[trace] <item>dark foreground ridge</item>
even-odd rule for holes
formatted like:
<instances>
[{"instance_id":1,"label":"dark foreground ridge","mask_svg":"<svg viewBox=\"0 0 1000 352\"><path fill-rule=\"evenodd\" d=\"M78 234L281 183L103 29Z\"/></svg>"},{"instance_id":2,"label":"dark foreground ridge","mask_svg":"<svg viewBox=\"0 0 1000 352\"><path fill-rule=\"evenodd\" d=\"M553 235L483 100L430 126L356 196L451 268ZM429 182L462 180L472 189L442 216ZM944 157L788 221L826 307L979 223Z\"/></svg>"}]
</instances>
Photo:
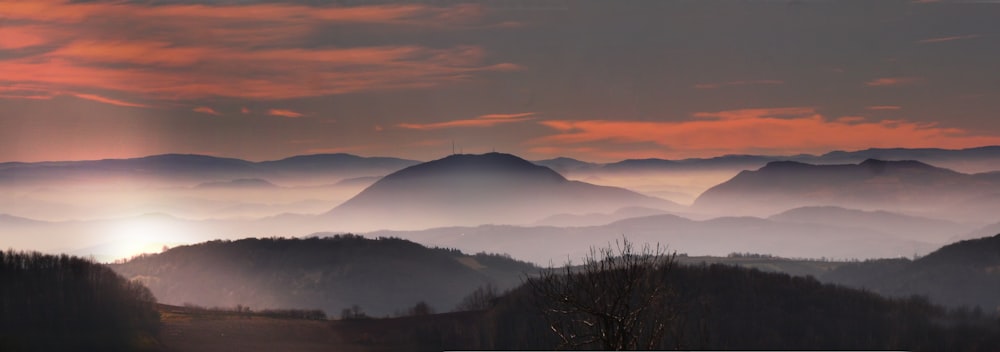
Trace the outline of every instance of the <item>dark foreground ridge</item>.
<instances>
[{"instance_id":1,"label":"dark foreground ridge","mask_svg":"<svg viewBox=\"0 0 1000 352\"><path fill-rule=\"evenodd\" d=\"M155 300L148 290L139 283L128 281L114 273L110 268L81 258L8 251L0 251L0 351L131 351L154 350L157 346L156 338L159 327L159 316L155 308Z\"/></svg>"}]
</instances>

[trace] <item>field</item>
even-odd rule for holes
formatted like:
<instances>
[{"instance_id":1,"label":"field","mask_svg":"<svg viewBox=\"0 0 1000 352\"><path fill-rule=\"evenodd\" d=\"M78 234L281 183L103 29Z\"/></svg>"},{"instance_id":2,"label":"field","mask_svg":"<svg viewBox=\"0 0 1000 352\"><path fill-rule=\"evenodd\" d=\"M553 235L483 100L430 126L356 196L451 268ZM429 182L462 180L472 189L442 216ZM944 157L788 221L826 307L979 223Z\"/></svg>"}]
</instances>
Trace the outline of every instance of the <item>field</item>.
<instances>
[{"instance_id":1,"label":"field","mask_svg":"<svg viewBox=\"0 0 1000 352\"><path fill-rule=\"evenodd\" d=\"M265 317L249 314L219 311L208 311L160 304L159 309L164 324L159 338L165 351L205 352L232 351L339 351L347 352L362 351L400 351L437 350L444 331L456 331L463 326L470 326L480 313L476 312L451 313L428 316L383 319L339 320L331 321Z\"/></svg>"}]
</instances>

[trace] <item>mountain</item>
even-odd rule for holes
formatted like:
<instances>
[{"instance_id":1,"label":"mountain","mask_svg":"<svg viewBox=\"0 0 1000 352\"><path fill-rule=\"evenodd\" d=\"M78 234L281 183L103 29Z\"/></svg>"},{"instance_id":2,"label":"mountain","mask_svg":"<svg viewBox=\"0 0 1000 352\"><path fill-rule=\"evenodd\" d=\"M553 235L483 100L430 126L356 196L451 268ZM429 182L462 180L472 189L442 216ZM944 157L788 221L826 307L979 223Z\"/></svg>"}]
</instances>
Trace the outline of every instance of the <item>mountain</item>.
<instances>
[{"instance_id":1,"label":"mountain","mask_svg":"<svg viewBox=\"0 0 1000 352\"><path fill-rule=\"evenodd\" d=\"M378 231L365 234L370 237L396 236L428 245L459 249L468 252L488 251L505 253L540 265L561 264L568 260L578 262L594 247L604 246L626 237L636 243L666 246L672 251L694 255L726 256L731 253L760 253L792 258L828 258L853 259L895 257L927 253L940 247L936 244L901 238L873 230L842 226L782 222L752 217L727 217L697 221L669 214L626 219L599 226L574 227L487 225L472 227L445 227L414 231Z\"/></svg>"},{"instance_id":2,"label":"mountain","mask_svg":"<svg viewBox=\"0 0 1000 352\"><path fill-rule=\"evenodd\" d=\"M339 153L335 154L321 154L296 156L274 161L266 161L257 163L258 166L282 178L311 179L334 176L342 179L384 175L418 163L417 161L404 159L385 157L362 157L350 154Z\"/></svg>"},{"instance_id":3,"label":"mountain","mask_svg":"<svg viewBox=\"0 0 1000 352\"><path fill-rule=\"evenodd\" d=\"M834 151L815 157L798 159L805 162L832 164L843 163L856 163L860 161L869 159L890 160L917 160L937 166L960 170L967 173L974 173L1000 170L1000 146L986 146L977 148L955 149L923 148L874 148L857 151Z\"/></svg>"},{"instance_id":4,"label":"mountain","mask_svg":"<svg viewBox=\"0 0 1000 352\"><path fill-rule=\"evenodd\" d=\"M969 230L968 226L949 221L912 216L883 211L865 211L832 206L812 206L792 209L767 218L774 221L863 228L893 235L899 237L933 243L948 243L952 237Z\"/></svg>"},{"instance_id":5,"label":"mountain","mask_svg":"<svg viewBox=\"0 0 1000 352\"><path fill-rule=\"evenodd\" d=\"M0 213L0 224L11 226L24 226L39 225L44 224L44 222L27 218L20 217L7 214Z\"/></svg>"},{"instance_id":6,"label":"mountain","mask_svg":"<svg viewBox=\"0 0 1000 352\"><path fill-rule=\"evenodd\" d=\"M547 167L561 174L591 170L600 166L600 164L597 164L564 157L550 159L533 161L534 164Z\"/></svg>"},{"instance_id":7,"label":"mountain","mask_svg":"<svg viewBox=\"0 0 1000 352\"><path fill-rule=\"evenodd\" d=\"M986 237L996 234L1000 233L1000 222L995 222L997 223L990 224L970 232L956 236L951 239L951 242L956 242L964 240L974 239Z\"/></svg>"},{"instance_id":8,"label":"mountain","mask_svg":"<svg viewBox=\"0 0 1000 352\"><path fill-rule=\"evenodd\" d=\"M884 295L899 297L907 297L913 295L928 296L932 301L949 306L978 306L989 313L1000 308L1000 257L1000 234L990 237L963 241L949 245L916 260L901 259L891 260L879 260L843 265L821 277L822 280L854 287L865 288Z\"/></svg>"},{"instance_id":9,"label":"mountain","mask_svg":"<svg viewBox=\"0 0 1000 352\"><path fill-rule=\"evenodd\" d=\"M343 178L383 175L417 163L411 160L376 157L369 158L345 154L324 154L299 156L273 161L253 162L239 159L187 154L166 154L139 158L25 163L0 163L0 185L6 186L27 184L60 183L79 181L104 181L125 180L139 182L153 181L179 183L223 181L238 179L293 180L315 180L321 183L328 183Z\"/></svg>"},{"instance_id":10,"label":"mountain","mask_svg":"<svg viewBox=\"0 0 1000 352\"><path fill-rule=\"evenodd\" d=\"M486 224L518 224L534 222L551 215L562 213L575 213L610 212L626 206L640 206L664 209L672 209L680 206L668 201L646 196L621 188L594 185L577 181L570 181L554 171L509 154L489 153L480 155L455 155L409 167L386 176L346 202L327 213L331 225L350 229L416 229L440 226L460 226Z\"/></svg>"},{"instance_id":11,"label":"mountain","mask_svg":"<svg viewBox=\"0 0 1000 352\"><path fill-rule=\"evenodd\" d=\"M608 224L617 221L630 218L667 214L662 210L640 207L626 207L609 214L603 213L594 213L578 215L576 214L559 214L548 217L532 224L536 226L573 227L588 226L596 226Z\"/></svg>"},{"instance_id":12,"label":"mountain","mask_svg":"<svg viewBox=\"0 0 1000 352\"><path fill-rule=\"evenodd\" d=\"M245 178L241 179L237 179L228 181L219 181L207 182L199 184L194 188L203 189L249 189L272 188L277 188L277 186L267 180L252 178Z\"/></svg>"},{"instance_id":13,"label":"mountain","mask_svg":"<svg viewBox=\"0 0 1000 352\"><path fill-rule=\"evenodd\" d=\"M500 256L482 254L467 255L455 250L427 248L412 242L394 238L368 239L350 234L325 238L289 239L277 238L224 241L217 240L194 245L176 247L159 254L145 255L111 267L124 277L141 281L150 289L160 302L171 304L191 303L203 306L233 307L239 304L257 310L268 308L322 309L332 316L356 304L370 315L383 316L407 309L422 300L438 310L451 310L466 295L482 285L492 284L501 289L509 288L520 283L522 275L534 269L531 265Z\"/></svg>"},{"instance_id":14,"label":"mountain","mask_svg":"<svg viewBox=\"0 0 1000 352\"><path fill-rule=\"evenodd\" d=\"M815 165L789 161L772 162L755 171L744 171L727 181L709 189L696 199L692 207L696 210L715 213L739 215L767 215L797 207L826 205L860 209L880 209L898 212L927 213L945 212L937 216L964 216L947 211L949 206L983 194L984 190L998 189L999 184L990 180L933 166L917 161L886 161L870 159L858 164L830 165Z\"/></svg>"}]
</instances>

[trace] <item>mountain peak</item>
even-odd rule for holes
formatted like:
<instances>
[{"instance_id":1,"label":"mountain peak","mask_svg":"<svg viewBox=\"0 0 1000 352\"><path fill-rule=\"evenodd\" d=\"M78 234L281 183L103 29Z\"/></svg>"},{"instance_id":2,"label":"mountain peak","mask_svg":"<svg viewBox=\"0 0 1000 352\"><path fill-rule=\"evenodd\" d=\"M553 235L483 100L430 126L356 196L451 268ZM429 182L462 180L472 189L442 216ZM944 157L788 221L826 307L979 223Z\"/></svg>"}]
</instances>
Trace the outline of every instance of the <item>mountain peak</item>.
<instances>
[{"instance_id":1,"label":"mountain peak","mask_svg":"<svg viewBox=\"0 0 1000 352\"><path fill-rule=\"evenodd\" d=\"M477 176L482 177L498 177L503 178L528 176L558 182L567 181L564 177L547 167L537 165L514 155L495 152L481 154L456 154L440 159L408 167L386 177L383 181L390 182L396 179L431 176L438 177L456 176L461 177Z\"/></svg>"},{"instance_id":2,"label":"mountain peak","mask_svg":"<svg viewBox=\"0 0 1000 352\"><path fill-rule=\"evenodd\" d=\"M496 152L483 154L458 154L412 166L385 176L348 201L327 213L342 226L354 226L401 229L425 228L449 225L471 226L485 224L520 224L531 223L557 213L605 213L627 206L658 207L672 205L666 201L645 196L620 188L600 186L568 180L548 167L540 166L513 155Z\"/></svg>"}]
</instances>

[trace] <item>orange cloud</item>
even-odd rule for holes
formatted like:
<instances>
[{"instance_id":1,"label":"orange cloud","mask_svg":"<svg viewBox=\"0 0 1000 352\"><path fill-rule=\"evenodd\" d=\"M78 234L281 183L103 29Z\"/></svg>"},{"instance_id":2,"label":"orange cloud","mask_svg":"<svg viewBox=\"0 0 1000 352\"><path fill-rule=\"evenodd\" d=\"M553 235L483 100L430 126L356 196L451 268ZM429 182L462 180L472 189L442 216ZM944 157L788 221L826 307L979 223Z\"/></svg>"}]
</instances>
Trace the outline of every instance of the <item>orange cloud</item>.
<instances>
[{"instance_id":1,"label":"orange cloud","mask_svg":"<svg viewBox=\"0 0 1000 352\"><path fill-rule=\"evenodd\" d=\"M744 86L759 85L780 85L786 82L779 80L754 80L750 81L732 81L728 82L708 83L702 83L692 86L697 89L714 89L728 87Z\"/></svg>"},{"instance_id":2,"label":"orange cloud","mask_svg":"<svg viewBox=\"0 0 1000 352\"><path fill-rule=\"evenodd\" d=\"M70 94L78 98L94 101L113 105L129 107L140 107L147 108L151 106L141 104L128 102L120 100L104 97L97 95L92 94L74 93Z\"/></svg>"},{"instance_id":3,"label":"orange cloud","mask_svg":"<svg viewBox=\"0 0 1000 352\"><path fill-rule=\"evenodd\" d=\"M0 26L0 49L18 49L40 45L50 41L42 32L47 30L43 26Z\"/></svg>"},{"instance_id":4,"label":"orange cloud","mask_svg":"<svg viewBox=\"0 0 1000 352\"><path fill-rule=\"evenodd\" d=\"M222 114L218 112L212 108L203 106L199 107L197 107L191 110L196 112L203 113L218 116Z\"/></svg>"},{"instance_id":5,"label":"orange cloud","mask_svg":"<svg viewBox=\"0 0 1000 352\"><path fill-rule=\"evenodd\" d=\"M864 84L867 86L874 87L887 86L891 86L908 85L920 82L922 79L918 77L888 77L884 78L880 78L869 81Z\"/></svg>"},{"instance_id":6,"label":"orange cloud","mask_svg":"<svg viewBox=\"0 0 1000 352\"><path fill-rule=\"evenodd\" d=\"M865 109L878 111L881 110L899 110L903 108L901 106L887 105L879 105L877 106L869 106Z\"/></svg>"},{"instance_id":7,"label":"orange cloud","mask_svg":"<svg viewBox=\"0 0 1000 352\"><path fill-rule=\"evenodd\" d=\"M952 41L958 40L971 39L981 37L978 35L974 34L972 35L953 36L943 37L938 37L925 39L917 41L917 43L925 44L928 43L936 43Z\"/></svg>"},{"instance_id":8,"label":"orange cloud","mask_svg":"<svg viewBox=\"0 0 1000 352\"><path fill-rule=\"evenodd\" d=\"M123 92L147 99L186 100L213 97L257 99L287 99L379 90L423 88L469 81L476 73L518 70L520 66L502 62L490 63L483 49L473 46L431 48L411 45L399 45L343 48L316 46L308 40L329 25L376 24L391 26L418 26L423 29L447 29L474 26L486 21L482 8L474 4L435 6L415 4L346 6L310 6L286 4L229 4L225 5L173 4L150 5L130 2L11 1L0 0L0 16L18 25L0 32L0 49L15 49L45 44L50 50L0 61L0 85L26 83L45 87L48 91L83 91L95 89Z\"/></svg>"},{"instance_id":9,"label":"orange cloud","mask_svg":"<svg viewBox=\"0 0 1000 352\"><path fill-rule=\"evenodd\" d=\"M432 130L445 128L462 127L491 127L498 124L517 122L531 119L533 112L528 113L506 114L494 114L482 115L471 119L455 120L443 122L422 124L420 123L402 123L395 126L408 129L425 130Z\"/></svg>"},{"instance_id":10,"label":"orange cloud","mask_svg":"<svg viewBox=\"0 0 1000 352\"><path fill-rule=\"evenodd\" d=\"M868 121L861 117L853 116L829 120L811 108L794 107L770 109L751 109L695 113L697 119L671 122L594 120L548 120L538 122L554 130L554 134L533 140L529 143L536 146L535 151L556 155L561 150L586 147L598 156L612 157L601 150L629 149L633 153L639 148L659 157L676 157L709 156L749 152L769 154L811 153L848 149L862 149L874 147L928 147L961 148L975 146L1000 144L1000 136L977 135L963 129L940 127L934 124L895 120Z\"/></svg>"},{"instance_id":11,"label":"orange cloud","mask_svg":"<svg viewBox=\"0 0 1000 352\"><path fill-rule=\"evenodd\" d=\"M275 116L290 118L296 118L304 116L304 114L290 110L282 109L268 109L268 115Z\"/></svg>"}]
</instances>

